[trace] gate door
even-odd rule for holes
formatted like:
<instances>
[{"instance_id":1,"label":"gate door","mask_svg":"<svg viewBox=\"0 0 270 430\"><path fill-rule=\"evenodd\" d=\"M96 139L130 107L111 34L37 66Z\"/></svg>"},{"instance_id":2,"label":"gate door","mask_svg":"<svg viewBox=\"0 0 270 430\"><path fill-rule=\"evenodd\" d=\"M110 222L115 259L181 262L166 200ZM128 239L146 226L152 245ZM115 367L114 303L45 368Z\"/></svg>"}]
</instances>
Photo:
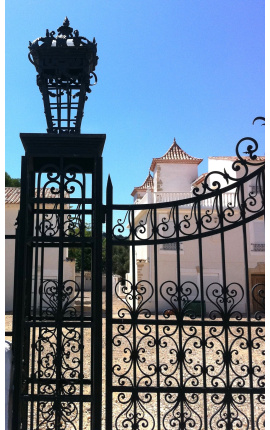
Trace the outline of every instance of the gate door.
<instances>
[{"instance_id":1,"label":"gate door","mask_svg":"<svg viewBox=\"0 0 270 430\"><path fill-rule=\"evenodd\" d=\"M15 362L13 412L13 430L77 429L101 428L101 339L102 311L102 248L102 151L106 135L84 135L22 134L21 138L26 151L22 164L21 204L19 218L15 284L14 325L13 345ZM92 291L86 294L84 286L84 270L92 270ZM70 249L77 254L80 274L80 282L75 282L75 262L70 257Z\"/></svg>"},{"instance_id":2,"label":"gate door","mask_svg":"<svg viewBox=\"0 0 270 430\"><path fill-rule=\"evenodd\" d=\"M130 257L129 273L113 285L111 281L112 268L109 261L107 271L107 380L106 429L141 429L156 430L187 429L205 430L230 429L263 429L264 423L264 288L260 282L252 283L251 274L255 271L258 260L263 259L254 248L254 220L263 224L264 204L264 161L255 155L252 149L254 141L249 138L244 158L239 155L241 140L237 147L237 156L232 166L232 174L216 172L207 175L200 187L193 190L193 197L183 200L154 204L118 205L112 203L112 187L109 180L107 192L107 259L116 246L129 249ZM254 300L257 308L252 306Z\"/></svg>"}]
</instances>

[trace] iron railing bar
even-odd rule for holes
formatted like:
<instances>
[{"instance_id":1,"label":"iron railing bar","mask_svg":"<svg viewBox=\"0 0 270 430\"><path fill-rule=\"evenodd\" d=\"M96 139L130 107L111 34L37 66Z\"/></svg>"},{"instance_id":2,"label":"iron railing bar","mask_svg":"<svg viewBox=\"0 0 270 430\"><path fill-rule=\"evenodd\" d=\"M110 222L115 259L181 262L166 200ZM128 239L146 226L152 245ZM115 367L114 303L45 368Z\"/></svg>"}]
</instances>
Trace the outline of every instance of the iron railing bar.
<instances>
[{"instance_id":1,"label":"iron railing bar","mask_svg":"<svg viewBox=\"0 0 270 430\"><path fill-rule=\"evenodd\" d=\"M32 395L23 395L21 396L23 400L28 401L34 402L35 401L47 401L51 402L52 401L57 402L59 396L55 395L43 395L34 394ZM80 401L81 396L79 395L74 394L72 395L61 395L61 402L71 401L71 402L75 401ZM83 400L85 401L92 402L93 396L94 395L83 395ZM61 426L59 426L54 429L56 430L61 429Z\"/></svg>"},{"instance_id":2,"label":"iron railing bar","mask_svg":"<svg viewBox=\"0 0 270 430\"><path fill-rule=\"evenodd\" d=\"M243 223L242 229L243 241L244 263L245 289L246 300L247 306L247 319L250 323L251 317L250 310L251 312L250 305L251 305L250 300L249 278L248 267L249 267L248 260L248 253L247 238L246 223ZM252 340L251 327L249 323L247 327L248 347L248 356L249 380L250 388L253 389L253 384L252 351ZM245 221L246 213L244 186L242 185L240 189L241 195L241 200L242 202L241 209L243 221ZM255 430L254 423L254 399L252 393L250 395L250 402L251 424L251 429Z\"/></svg>"},{"instance_id":3,"label":"iron railing bar","mask_svg":"<svg viewBox=\"0 0 270 430\"><path fill-rule=\"evenodd\" d=\"M33 382L35 384L55 384L56 382L56 378L47 378L39 377L41 378L34 377L32 378L27 378L26 380L26 384L29 384ZM78 384L80 380L78 377L78 379L70 378L63 378L59 381L64 384L69 383L73 383ZM84 385L88 385L87 386L92 384L92 380L88 378L84 378L83 377ZM39 393L37 394L34 395L44 395Z\"/></svg>"},{"instance_id":4,"label":"iron railing bar","mask_svg":"<svg viewBox=\"0 0 270 430\"><path fill-rule=\"evenodd\" d=\"M93 208L93 238L95 242L93 249L93 266L94 268L92 276L92 311L93 325L91 341L92 364L93 391L94 395L92 405L92 428L96 430L101 430L102 414L102 364L103 360L102 355L102 220L103 216L102 193L102 158L100 157L95 159L95 166L92 183L92 195L95 196Z\"/></svg>"},{"instance_id":5,"label":"iron railing bar","mask_svg":"<svg viewBox=\"0 0 270 430\"><path fill-rule=\"evenodd\" d=\"M228 293L227 289L226 268L225 260L226 258L225 246L224 227L224 216L222 198L222 194L219 197L219 211L220 215L219 220L221 228L220 237L221 241L221 263L222 277L223 291L224 313L225 319L223 327L224 331L225 343L224 345L226 357L228 356L229 350L228 327L226 323L228 313L227 304ZM225 359L226 382L226 386L230 388L230 371L229 373L230 367L229 362ZM231 424L231 418L230 401L228 398L226 402L227 412L227 426L229 427Z\"/></svg>"},{"instance_id":6,"label":"iron railing bar","mask_svg":"<svg viewBox=\"0 0 270 430\"><path fill-rule=\"evenodd\" d=\"M40 327L46 327L50 328L51 327L55 327L55 320L51 320L51 322L50 323L48 319L42 319L38 320L38 319L34 322L31 321L33 320L25 321L25 326L28 327L35 327L33 326ZM80 322L77 317L76 317L72 319L69 317L65 318L62 319L63 322L62 327L65 328L71 327L72 328L76 328L80 327ZM89 318L87 323L86 318L85 317L84 324L85 328L91 328L92 324L92 322Z\"/></svg>"},{"instance_id":7,"label":"iron railing bar","mask_svg":"<svg viewBox=\"0 0 270 430\"><path fill-rule=\"evenodd\" d=\"M38 264L39 250L37 242L33 244L32 251L35 257L34 260L34 289L33 308L33 312L32 317L33 321L32 338L31 347L32 363L31 375L33 375L36 362L35 358L36 334L35 326L37 307L37 293L38 271ZM39 219L39 204L36 212L36 216L34 228L36 235L38 235ZM31 414L30 429L33 430L34 420L33 413L34 415L34 405L32 402L30 406L31 408ZM37 405L37 413L36 415L37 425L38 427L39 415L39 405ZM34 385L32 381L31 386L31 394L35 393L34 392ZM38 188L37 192L40 196L40 180L38 183ZM38 368L38 372L40 367L40 359L37 362ZM44 223L44 215L42 218L42 226ZM32 294L32 284L30 290ZM39 336L41 330L39 328ZM39 392L40 387L38 387ZM31 333L31 330L28 331ZM31 297L30 302L31 304ZM40 350L39 353L40 356Z\"/></svg>"},{"instance_id":8,"label":"iron railing bar","mask_svg":"<svg viewBox=\"0 0 270 430\"><path fill-rule=\"evenodd\" d=\"M145 325L143 324L152 325L165 325L169 323L171 325L177 325L178 321L174 319L167 318L163 320L159 319L158 321L147 319L139 319L133 320L135 319L127 318L121 319L113 318L112 321L113 324L120 324L124 323L128 324ZM184 320L184 324L187 326L192 326L199 327L203 325L210 327L214 325L217 326L223 326L224 324L223 320L219 321L215 319L216 320L209 320L205 319L203 323L200 319L196 320ZM264 327L264 322L260 321L251 321L249 322L241 320L241 326L246 327L249 325L252 327ZM229 324L232 326L239 327L239 321L230 320Z\"/></svg>"},{"instance_id":9,"label":"iron railing bar","mask_svg":"<svg viewBox=\"0 0 270 430\"><path fill-rule=\"evenodd\" d=\"M113 197L113 188L110 175L107 182L106 199L106 370L105 368L106 376L106 429L113 429L112 420L112 338L113 334L112 315L113 309L112 294L115 294L115 288L112 293L112 232L113 224L112 226L113 213L112 209Z\"/></svg>"},{"instance_id":10,"label":"iron railing bar","mask_svg":"<svg viewBox=\"0 0 270 430\"><path fill-rule=\"evenodd\" d=\"M61 91L61 87L59 82L57 79L56 83L56 87L57 105L57 123L59 128L61 128L61 106L62 102Z\"/></svg>"},{"instance_id":11,"label":"iron railing bar","mask_svg":"<svg viewBox=\"0 0 270 430\"><path fill-rule=\"evenodd\" d=\"M70 128L71 116L71 108L70 110L71 102L71 95L72 89L70 87L70 82L68 79L67 86L66 94L67 96L67 112L68 116L67 121L67 127Z\"/></svg>"},{"instance_id":12,"label":"iron railing bar","mask_svg":"<svg viewBox=\"0 0 270 430\"><path fill-rule=\"evenodd\" d=\"M84 81L81 81L79 99L78 103L76 119L75 128L79 133L80 131L83 114L84 106L85 102L86 86L86 85Z\"/></svg>"},{"instance_id":13,"label":"iron railing bar","mask_svg":"<svg viewBox=\"0 0 270 430\"><path fill-rule=\"evenodd\" d=\"M13 331L5 331L5 336L8 337L13 336Z\"/></svg>"},{"instance_id":14,"label":"iron railing bar","mask_svg":"<svg viewBox=\"0 0 270 430\"><path fill-rule=\"evenodd\" d=\"M132 312L135 312L136 308L136 301L135 299L138 286L137 281L136 263L135 232L135 228L134 211L132 211L131 214L131 221L132 243L132 282L133 290L132 295L133 293L132 302ZM133 380L133 385L136 386L137 384L137 373L136 364L137 366L136 360L133 360L133 368L132 372ZM136 330L137 326L133 324L132 329L132 333L133 351L135 351L137 347L136 342ZM137 410L136 399L135 397L132 407L133 405L134 413L133 418L134 420L133 425L136 429L136 422Z\"/></svg>"},{"instance_id":15,"label":"iron railing bar","mask_svg":"<svg viewBox=\"0 0 270 430\"><path fill-rule=\"evenodd\" d=\"M181 263L180 248L178 245L176 248L176 252L177 284L177 290L178 311L180 316L182 313L182 308L181 295L182 291L181 284ZM177 242L178 244L180 240L179 230L180 226L179 215L179 207L176 205L174 209L175 211L175 223L174 223ZM178 330L179 351L181 358L184 352L183 347L183 341L182 324L180 325L178 320L177 328ZM184 387L183 368L183 360L179 364L179 371L180 387ZM184 415L184 406L182 401L181 404L181 420Z\"/></svg>"},{"instance_id":16,"label":"iron railing bar","mask_svg":"<svg viewBox=\"0 0 270 430\"><path fill-rule=\"evenodd\" d=\"M63 284L63 234L64 222L63 218L64 216L63 212L64 208L64 161L62 156L59 161L60 161L60 196L59 227L59 235L58 239L59 243L58 254L58 276L57 283L58 281L57 290L57 311L55 315L56 337L56 346L57 350L55 360L56 384L55 417L55 425L56 429L60 427L61 413L61 406L60 397L62 397L60 379L61 381L62 355L64 352L63 346L62 331L62 302L63 290L62 292Z\"/></svg>"},{"instance_id":17,"label":"iron railing bar","mask_svg":"<svg viewBox=\"0 0 270 430\"><path fill-rule=\"evenodd\" d=\"M80 362L80 372L81 376L80 381L80 395L83 396L84 383L83 379L84 371L84 323L83 325L84 311L84 268L85 250L84 243L82 243L81 254L81 296L80 300L81 308L80 320L81 324L80 329L81 335ZM83 202L81 205L81 209L80 213L82 217L83 235L85 237L85 206ZM83 401L81 398L80 403L80 407L79 424L80 430L82 430L83 426ZM85 198L85 173L82 173L82 192L81 190L83 201ZM93 263L92 261L91 261L91 268ZM92 260L92 253L91 255L91 260ZM88 348L91 345L87 345ZM87 343L87 338L86 341Z\"/></svg>"},{"instance_id":18,"label":"iron railing bar","mask_svg":"<svg viewBox=\"0 0 270 430\"><path fill-rule=\"evenodd\" d=\"M206 370L207 369L206 364L206 353L205 348L206 348L205 325L205 311L204 304L205 300L204 296L203 261L202 226L201 208L200 201L198 201L195 210L195 212L197 208L197 225L199 234L198 241L199 265L200 290L201 300L201 317L202 327L201 331L202 343L202 353L203 383L204 387L207 387ZM204 426L206 430L208 427L207 421L208 415L208 410L207 405L208 407L207 397L205 392L203 396L204 412L204 416L201 418L204 422Z\"/></svg>"},{"instance_id":19,"label":"iron railing bar","mask_svg":"<svg viewBox=\"0 0 270 430\"><path fill-rule=\"evenodd\" d=\"M31 360L30 357L33 358L33 352L31 352L31 346L32 348L35 341L36 334L34 330L31 332L26 330L24 325L24 347L25 353L23 363L24 371L24 375L27 376L33 371L34 365L33 360L31 364ZM31 294L33 286L32 283L32 276L30 277L26 276L26 292L24 305L25 309L25 317L28 318L31 313ZM27 162L28 171L26 200L29 201L29 197L34 194L35 186L35 177L33 172L29 168L29 158ZM27 221L26 230L27 234L33 231L34 227L34 220L32 216L32 206L26 203L26 211ZM26 252L26 275L30 270L32 273L33 249L27 243ZM24 404L24 415L22 418L22 425L25 426L27 425L28 416L27 415L29 412ZM32 419L30 425L31 427L33 418L34 410L31 404L30 411L30 415ZM35 314L33 312L33 318L35 318ZM31 391L34 388L31 386ZM36 257L34 260L37 261Z\"/></svg>"},{"instance_id":20,"label":"iron railing bar","mask_svg":"<svg viewBox=\"0 0 270 430\"><path fill-rule=\"evenodd\" d=\"M62 200L58 197L33 197L29 199L29 203L42 203L55 204L59 204ZM65 194L63 200L66 205L75 203L80 205L83 201L86 204L93 204L93 199L91 198L87 198L81 199L83 198L69 197L65 197ZM80 171L76 172L77 173L81 173ZM73 166L76 167L76 166L77 165ZM73 210L75 209L70 209Z\"/></svg>"},{"instance_id":21,"label":"iron railing bar","mask_svg":"<svg viewBox=\"0 0 270 430\"><path fill-rule=\"evenodd\" d=\"M155 387L151 386L147 387L143 386L135 387L120 386L112 385L112 392L117 393L117 392L134 393L138 393L140 392L145 393L149 392L150 393L156 393L160 391L162 393L179 393L179 387L174 386L168 387L161 386L159 387ZM185 386L183 390L187 393L212 394L226 394L228 391L226 387L198 387ZM264 388L253 388L253 389L246 387L230 387L231 394L264 394L265 391Z\"/></svg>"},{"instance_id":22,"label":"iron railing bar","mask_svg":"<svg viewBox=\"0 0 270 430\"><path fill-rule=\"evenodd\" d=\"M69 215L81 215L83 212L82 210L80 209L64 209L63 213ZM59 209L40 209L39 213L42 214L56 214L56 216L59 212ZM83 211L85 212L83 213L87 214L92 215L93 211L89 209L88 211L87 209ZM36 213L36 209L34 209L33 211L34 215ZM43 201L42 203L44 203Z\"/></svg>"},{"instance_id":23,"label":"iron railing bar","mask_svg":"<svg viewBox=\"0 0 270 430\"><path fill-rule=\"evenodd\" d=\"M155 208L151 210L150 218L153 227L154 235L154 242L153 246L154 252L154 280L155 302L155 319L158 320L159 318L159 309L158 298L159 294L158 281L158 267L157 246L156 241L157 235L158 223L157 216L157 212ZM156 325L156 369L157 387L160 387L160 370L159 349L160 345L159 344L159 325ZM160 430L160 392L157 392L157 426L158 430ZM154 219L152 218L154 214ZM133 213L134 215L134 210Z\"/></svg>"},{"instance_id":24,"label":"iron railing bar","mask_svg":"<svg viewBox=\"0 0 270 430\"><path fill-rule=\"evenodd\" d=\"M25 241L27 220L27 210L26 206L27 190L27 160L25 156L22 157L21 174L21 192L20 207L18 235L18 241L17 256L20 255L24 258L17 259L16 262L15 272L16 277L14 285L14 303L13 334L12 342L13 348L14 381L13 400L12 430L20 430L22 417L22 404L20 400L22 384L22 375L23 345L22 340L24 337L24 316L25 307L21 305L24 304L25 292L25 265L26 245Z\"/></svg>"}]
</instances>

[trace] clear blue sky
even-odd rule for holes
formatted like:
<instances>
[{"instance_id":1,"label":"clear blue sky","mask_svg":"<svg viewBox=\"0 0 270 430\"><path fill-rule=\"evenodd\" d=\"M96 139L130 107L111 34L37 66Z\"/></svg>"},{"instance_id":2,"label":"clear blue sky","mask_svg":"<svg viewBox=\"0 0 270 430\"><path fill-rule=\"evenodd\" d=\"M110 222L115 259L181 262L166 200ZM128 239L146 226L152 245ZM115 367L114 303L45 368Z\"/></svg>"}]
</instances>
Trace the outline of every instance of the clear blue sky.
<instances>
[{"instance_id":1,"label":"clear blue sky","mask_svg":"<svg viewBox=\"0 0 270 430\"><path fill-rule=\"evenodd\" d=\"M28 60L28 43L38 37L45 36L46 29L56 31L67 15L71 26L89 39L96 38L99 60L96 70L98 82L87 100L81 133L106 133L107 137L104 152L104 190L108 174L112 177L116 203L132 203L130 194L134 187L142 184L148 174L152 158L162 156L168 149L175 137L178 144L190 155L206 159L200 167L199 174L207 170L207 157L215 155L234 155L235 145L240 138L250 135L264 142L264 127L252 125L253 117L265 115L264 57L264 1L260 0L86 0L72 1L8 0L5 7L6 115L5 133L6 143L6 171L13 177L20 177L20 166L23 149L19 136L21 132L46 133L46 123L41 95L36 84L36 70Z\"/></svg>"}]
</instances>

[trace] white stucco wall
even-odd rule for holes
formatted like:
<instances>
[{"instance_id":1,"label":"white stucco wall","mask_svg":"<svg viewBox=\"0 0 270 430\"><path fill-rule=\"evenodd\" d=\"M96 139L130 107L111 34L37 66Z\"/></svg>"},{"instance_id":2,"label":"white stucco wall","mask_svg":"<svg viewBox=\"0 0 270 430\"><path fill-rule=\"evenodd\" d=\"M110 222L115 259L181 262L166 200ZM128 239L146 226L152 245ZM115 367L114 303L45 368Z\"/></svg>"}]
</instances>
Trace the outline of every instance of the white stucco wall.
<instances>
[{"instance_id":1,"label":"white stucco wall","mask_svg":"<svg viewBox=\"0 0 270 430\"><path fill-rule=\"evenodd\" d=\"M6 239L5 242L5 310L10 312L13 308L13 297L14 275L14 270L15 248L15 239ZM5 235L15 235L15 224L18 213L19 205L11 204L5 204Z\"/></svg>"},{"instance_id":2,"label":"white stucco wall","mask_svg":"<svg viewBox=\"0 0 270 430\"><path fill-rule=\"evenodd\" d=\"M11 239L6 239L5 248L5 311L12 311L13 309L14 272L15 248L15 240ZM58 279L58 270L59 252L57 248L45 248L44 253L44 257L43 278L52 279ZM15 224L19 209L19 204L5 204L5 235L15 235ZM68 248L65 248L63 258L63 275L64 281L70 279L75 281L75 261L70 261L66 260L68 257ZM41 255L39 251L38 264L38 275L40 274L41 266ZM35 276L33 268L32 278L34 279Z\"/></svg>"},{"instance_id":3,"label":"white stucco wall","mask_svg":"<svg viewBox=\"0 0 270 430\"><path fill-rule=\"evenodd\" d=\"M191 184L198 176L198 168L197 164L169 163L157 163L154 172L154 192L160 192L158 191L169 192L190 192L191 188Z\"/></svg>"},{"instance_id":4,"label":"white stucco wall","mask_svg":"<svg viewBox=\"0 0 270 430\"><path fill-rule=\"evenodd\" d=\"M226 285L232 284L231 288L238 292L235 302L239 301L235 310L242 312L246 312L246 282L244 268L243 233L242 226L225 232L225 237ZM176 251L164 250L161 244L157 246L157 256L158 260L156 269L154 262L154 246L144 245L135 247L135 261L142 260L148 261L143 268L144 279L148 280L153 286L157 269L158 289L164 282L171 281L177 283L177 270ZM221 236L219 234L202 238L203 264L203 273L205 296L206 312L213 308L209 298L206 293L208 286L215 281L223 285ZM181 284L186 281L194 282L200 290L199 255L199 244L197 239L182 243L180 250L181 278ZM247 229L248 258L249 268L255 268L259 262L264 262L264 252L251 252L251 243L254 239L253 228L254 224L263 224L263 218L252 222L247 225ZM161 223L163 218L168 221L168 213L163 208L158 215L158 222ZM168 308L168 304L159 296L159 310L163 311ZM153 296L147 303L147 308L154 312L155 309L155 300ZM151 228L150 222L148 222L148 228L142 238L146 238L150 234ZM169 224L169 229L162 234L170 236L174 228ZM183 219L185 211L179 212L179 219ZM142 213L137 218L137 222L146 215ZM128 277L131 281L132 274L131 272ZM200 291L199 294L196 300L200 300ZM138 274L138 268L137 266L136 282ZM192 300L194 295L192 292L191 296ZM132 261L132 254L129 259Z\"/></svg>"}]
</instances>

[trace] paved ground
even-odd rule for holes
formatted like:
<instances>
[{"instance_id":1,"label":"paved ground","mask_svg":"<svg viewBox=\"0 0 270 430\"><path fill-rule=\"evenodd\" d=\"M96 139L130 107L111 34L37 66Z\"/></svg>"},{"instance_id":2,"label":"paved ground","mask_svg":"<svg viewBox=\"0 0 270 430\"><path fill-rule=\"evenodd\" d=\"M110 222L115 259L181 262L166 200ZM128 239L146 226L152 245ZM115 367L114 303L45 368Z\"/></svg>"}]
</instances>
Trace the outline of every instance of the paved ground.
<instances>
[{"instance_id":1,"label":"paved ground","mask_svg":"<svg viewBox=\"0 0 270 430\"><path fill-rule=\"evenodd\" d=\"M230 370L231 379L235 376L235 388L240 381L244 382L245 386L249 386L249 377L244 367L248 360L248 351L243 340L247 335L246 328L240 335L235 327L230 336L229 341L232 346L234 364L234 370ZM132 379L134 371L128 370L130 356L129 341L132 345L132 337L128 334L122 336L123 332L116 326L113 333L118 336L120 343L115 342L113 357L113 366L121 366L121 370L115 368L114 384L118 384L118 376L125 374ZM196 348L196 343L201 337L200 329L196 336L191 327L181 342L186 342L185 347L187 351L186 369L182 377L188 378L191 373L199 375L202 362L202 348ZM165 383L166 374L175 366L176 356L175 350L178 340L178 334L174 335L168 331L165 335L160 328L159 337L164 336L163 347L159 348L160 353L159 358L161 365L167 365L169 370L164 369L161 385ZM206 334L209 338L206 364L213 367L212 375L222 369L222 356L221 352L224 339L223 334L216 332L211 334L209 329ZM112 428L122 430L126 429L131 430L130 419L132 422L132 409L128 409L129 403L123 403L123 399L114 393L113 402L113 418L117 425ZM151 365L156 363L156 347L153 343L152 334L148 333L141 344L141 353L140 372L138 369L138 377L144 374L151 374L152 370ZM155 430L156 426L152 423L157 421L157 396L153 395L153 402L147 403L147 397L143 398L146 403L140 402L138 410L142 418L139 430ZM162 430L173 429L178 429L178 420L180 411L177 407L171 414L167 413L172 407L169 402L170 399L163 394L160 399L160 405L159 409L163 418ZM233 411L241 424L240 429L249 429L248 422L250 418L250 405L246 398L244 403L235 397L235 407ZM260 377L263 373L262 363L264 358L262 341L254 329L252 335L253 339L257 338L252 351L254 366L258 365L255 373ZM199 418L203 416L203 396L199 397L193 406L191 396L189 400L190 410L186 407L186 413L192 415L195 421L193 428L197 430L205 429ZM210 408L209 404L209 417L216 415L209 429L214 430L218 428L218 419L225 419L226 410L217 412L221 406L212 404ZM103 349L104 353L103 362L103 411L105 415L105 331L106 318L103 318ZM83 430L90 430L90 409L88 405L84 411ZM256 401L253 410L257 418L263 411L263 407ZM6 330L12 330L12 315L6 315ZM85 357L85 364L90 363L90 348ZM74 430L78 428L75 423L75 427L66 425L65 430ZM197 379L200 386L203 378L201 374ZM208 371L208 383L210 383L211 370ZM219 376L225 379L225 369ZM39 430L45 430L47 426L39 426ZM253 377L254 383L258 384L258 378ZM104 415L103 420L103 430L105 430L105 419ZM146 330L144 325L140 327L141 331ZM154 375L152 381L155 386L156 380ZM210 342L214 342L214 346L210 347ZM172 387L176 384L172 379ZM169 421L173 419L173 413L175 417L174 421ZM219 329L214 326L214 331ZM137 330L137 340L139 333ZM237 380L236 375L240 375ZM260 429L265 428L261 425ZM192 386L192 380L189 385Z\"/></svg>"}]
</instances>

